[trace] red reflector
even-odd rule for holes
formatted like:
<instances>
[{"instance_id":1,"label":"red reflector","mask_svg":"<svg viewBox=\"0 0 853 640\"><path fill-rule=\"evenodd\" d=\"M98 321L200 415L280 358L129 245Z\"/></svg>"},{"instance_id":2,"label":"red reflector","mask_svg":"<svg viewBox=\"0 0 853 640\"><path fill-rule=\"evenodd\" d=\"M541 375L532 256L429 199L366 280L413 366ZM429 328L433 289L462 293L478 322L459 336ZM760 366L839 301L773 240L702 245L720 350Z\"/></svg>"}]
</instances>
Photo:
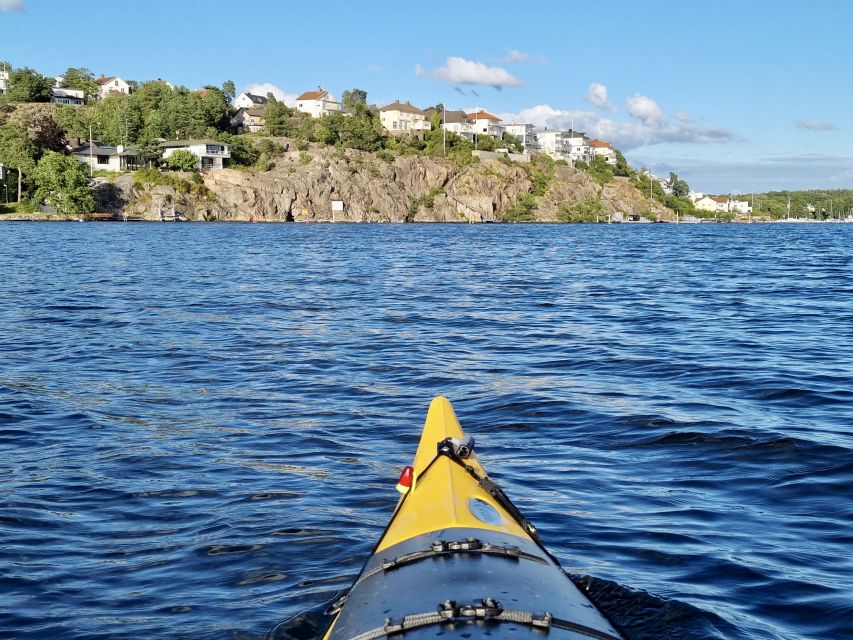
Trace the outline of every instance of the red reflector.
<instances>
[{"instance_id":1,"label":"red reflector","mask_svg":"<svg viewBox=\"0 0 853 640\"><path fill-rule=\"evenodd\" d=\"M407 493L412 488L414 475L414 471L412 466L406 466L402 469L396 489L402 493Z\"/></svg>"}]
</instances>

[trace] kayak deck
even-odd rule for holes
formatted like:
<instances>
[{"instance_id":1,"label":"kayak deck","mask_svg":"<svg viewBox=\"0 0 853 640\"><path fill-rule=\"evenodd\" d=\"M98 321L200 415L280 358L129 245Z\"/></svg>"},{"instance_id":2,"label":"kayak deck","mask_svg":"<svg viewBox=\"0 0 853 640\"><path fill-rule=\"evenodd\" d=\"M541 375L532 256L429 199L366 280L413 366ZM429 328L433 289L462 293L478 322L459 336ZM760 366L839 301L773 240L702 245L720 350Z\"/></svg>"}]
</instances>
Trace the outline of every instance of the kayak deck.
<instances>
[{"instance_id":1,"label":"kayak deck","mask_svg":"<svg viewBox=\"0 0 853 640\"><path fill-rule=\"evenodd\" d=\"M552 555L540 543L534 531L500 489L488 479L476 454L454 446L466 439L448 399L439 396L432 401L415 458L413 478L375 549L341 604L324 640L377 640L404 635L407 640L458 636L471 640L547 634L562 639L622 640L622 636L565 575Z\"/></svg>"}]
</instances>

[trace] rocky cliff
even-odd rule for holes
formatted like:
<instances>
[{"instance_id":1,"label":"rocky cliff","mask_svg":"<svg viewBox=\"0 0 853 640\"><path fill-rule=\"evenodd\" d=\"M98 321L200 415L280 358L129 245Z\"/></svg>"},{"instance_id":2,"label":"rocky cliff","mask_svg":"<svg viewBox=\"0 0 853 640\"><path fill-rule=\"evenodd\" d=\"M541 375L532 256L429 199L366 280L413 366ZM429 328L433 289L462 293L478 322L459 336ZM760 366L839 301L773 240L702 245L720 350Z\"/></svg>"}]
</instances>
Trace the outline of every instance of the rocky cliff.
<instances>
[{"instance_id":1,"label":"rocky cliff","mask_svg":"<svg viewBox=\"0 0 853 640\"><path fill-rule=\"evenodd\" d=\"M173 185L137 185L129 175L113 181L103 180L96 190L100 209L123 215L153 219L294 221L420 222L489 222L502 220L515 204L536 191L531 212L535 221L557 221L560 212L578 203L592 199L601 203L604 212L636 213L650 210L647 198L622 177L602 186L592 180L587 174L566 166L551 167L544 181L532 166L489 159L462 167L449 159L406 156L387 158L363 152L322 147L304 151L289 151L276 159L270 171L234 169L212 170L203 175L203 184L193 184L189 176L178 177ZM673 213L655 202L651 209L659 218L668 219ZM341 202L333 212L333 201Z\"/></svg>"}]
</instances>

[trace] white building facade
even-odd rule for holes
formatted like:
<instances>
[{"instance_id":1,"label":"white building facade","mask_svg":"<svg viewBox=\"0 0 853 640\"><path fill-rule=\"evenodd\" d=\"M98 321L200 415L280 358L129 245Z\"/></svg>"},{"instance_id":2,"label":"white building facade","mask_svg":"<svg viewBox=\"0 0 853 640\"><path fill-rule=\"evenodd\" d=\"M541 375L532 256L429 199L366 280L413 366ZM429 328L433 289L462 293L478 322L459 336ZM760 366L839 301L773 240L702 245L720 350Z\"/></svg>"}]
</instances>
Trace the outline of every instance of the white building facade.
<instances>
[{"instance_id":1,"label":"white building facade","mask_svg":"<svg viewBox=\"0 0 853 640\"><path fill-rule=\"evenodd\" d=\"M227 144L214 140L182 140L161 143L160 147L163 151L162 159L167 159L178 150L186 150L191 152L198 158L197 169L203 171L211 169L220 169L224 167L224 161L230 158L230 149Z\"/></svg>"},{"instance_id":2,"label":"white building facade","mask_svg":"<svg viewBox=\"0 0 853 640\"><path fill-rule=\"evenodd\" d=\"M65 88L55 88L52 90L51 103L80 106L85 103L85 92L81 90Z\"/></svg>"},{"instance_id":3,"label":"white building facade","mask_svg":"<svg viewBox=\"0 0 853 640\"><path fill-rule=\"evenodd\" d=\"M540 146L534 125L530 124L509 123L502 126L504 131L520 139L527 154L532 154L540 152Z\"/></svg>"},{"instance_id":4,"label":"white building facade","mask_svg":"<svg viewBox=\"0 0 853 640\"><path fill-rule=\"evenodd\" d=\"M105 145L97 141L90 143L86 142L71 149L71 153L77 160L86 165L93 171L106 171L114 173L137 170L140 166L139 150L120 145L116 146ZM83 142L78 139L78 143Z\"/></svg>"},{"instance_id":5,"label":"white building facade","mask_svg":"<svg viewBox=\"0 0 853 640\"><path fill-rule=\"evenodd\" d=\"M468 115L468 119L473 123L474 132L478 135L485 134L497 138L501 138L504 130L501 124L501 119L484 111L479 111Z\"/></svg>"},{"instance_id":6,"label":"white building facade","mask_svg":"<svg viewBox=\"0 0 853 640\"><path fill-rule=\"evenodd\" d=\"M102 99L112 94L130 94L130 85L120 77L116 76L106 77L102 75L99 79L95 79L100 88L96 99Z\"/></svg>"},{"instance_id":7,"label":"white building facade","mask_svg":"<svg viewBox=\"0 0 853 640\"><path fill-rule=\"evenodd\" d=\"M380 109L380 122L386 130L392 133L425 132L431 129L431 123L427 120L425 112L415 107L408 102L402 103L399 100Z\"/></svg>"},{"instance_id":8,"label":"white building facade","mask_svg":"<svg viewBox=\"0 0 853 640\"><path fill-rule=\"evenodd\" d=\"M0 71L0 95L5 94L8 90L8 85L10 70L7 68L2 68Z\"/></svg>"},{"instance_id":9,"label":"white building facade","mask_svg":"<svg viewBox=\"0 0 853 640\"><path fill-rule=\"evenodd\" d=\"M342 112L342 105L332 94L320 87L314 91L305 92L297 98L297 110L307 113L313 117L318 118L324 116Z\"/></svg>"},{"instance_id":10,"label":"white building facade","mask_svg":"<svg viewBox=\"0 0 853 640\"><path fill-rule=\"evenodd\" d=\"M267 102L267 97L244 92L237 97L234 102L234 106L238 109L263 108Z\"/></svg>"}]
</instances>

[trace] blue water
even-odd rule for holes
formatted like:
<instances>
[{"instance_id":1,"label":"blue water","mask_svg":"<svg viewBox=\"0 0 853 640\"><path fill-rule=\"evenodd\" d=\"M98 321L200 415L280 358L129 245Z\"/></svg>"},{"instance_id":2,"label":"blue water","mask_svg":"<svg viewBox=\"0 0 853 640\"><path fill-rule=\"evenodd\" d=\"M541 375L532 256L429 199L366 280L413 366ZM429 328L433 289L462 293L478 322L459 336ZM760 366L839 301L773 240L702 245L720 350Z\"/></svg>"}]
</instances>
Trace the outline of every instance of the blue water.
<instances>
[{"instance_id":1,"label":"blue water","mask_svg":"<svg viewBox=\"0 0 853 640\"><path fill-rule=\"evenodd\" d=\"M850 639L853 628L853 225L419 226L80 224L3 224L0 228L0 638L239 638L312 637L323 624L322 604L349 584L391 514L399 468L410 461L430 398L443 393L452 400L464 428L477 436L480 457L577 581L632 640L718 638L745 640Z\"/></svg>"}]
</instances>

